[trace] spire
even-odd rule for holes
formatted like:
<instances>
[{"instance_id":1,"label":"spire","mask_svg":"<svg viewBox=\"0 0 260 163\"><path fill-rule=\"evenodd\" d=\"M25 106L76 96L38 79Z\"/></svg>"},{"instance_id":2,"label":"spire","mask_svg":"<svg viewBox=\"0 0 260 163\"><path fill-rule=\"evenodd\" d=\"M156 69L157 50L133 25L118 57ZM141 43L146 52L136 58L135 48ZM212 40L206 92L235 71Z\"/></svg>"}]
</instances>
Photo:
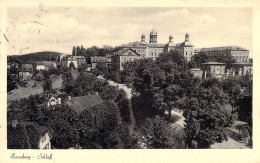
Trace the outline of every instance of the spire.
<instances>
[{"instance_id":1,"label":"spire","mask_svg":"<svg viewBox=\"0 0 260 163\"><path fill-rule=\"evenodd\" d=\"M186 33L185 37L185 41L189 41L189 33Z\"/></svg>"}]
</instances>

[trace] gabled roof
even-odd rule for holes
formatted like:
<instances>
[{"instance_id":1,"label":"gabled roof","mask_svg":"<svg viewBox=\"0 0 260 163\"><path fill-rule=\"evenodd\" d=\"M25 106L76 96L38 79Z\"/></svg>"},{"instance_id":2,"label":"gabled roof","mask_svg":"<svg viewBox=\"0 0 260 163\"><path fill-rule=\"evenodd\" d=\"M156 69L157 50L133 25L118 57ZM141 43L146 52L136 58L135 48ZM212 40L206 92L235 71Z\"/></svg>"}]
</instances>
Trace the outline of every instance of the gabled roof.
<instances>
[{"instance_id":1,"label":"gabled roof","mask_svg":"<svg viewBox=\"0 0 260 163\"><path fill-rule=\"evenodd\" d=\"M38 65L52 66L53 65L57 63L54 61L36 61L35 64Z\"/></svg>"},{"instance_id":2,"label":"gabled roof","mask_svg":"<svg viewBox=\"0 0 260 163\"><path fill-rule=\"evenodd\" d=\"M10 123L7 127L8 135L8 148L15 149L37 149L38 147L41 136L43 136L47 131L48 133L48 128L41 126L34 122L18 122L18 123L16 127L12 127L12 126Z\"/></svg>"},{"instance_id":3,"label":"gabled roof","mask_svg":"<svg viewBox=\"0 0 260 163\"><path fill-rule=\"evenodd\" d=\"M144 43L136 41L137 42L131 42L123 46L125 48L147 48L148 44L146 43Z\"/></svg>"},{"instance_id":4,"label":"gabled roof","mask_svg":"<svg viewBox=\"0 0 260 163\"><path fill-rule=\"evenodd\" d=\"M103 99L98 95L85 95L87 96L73 97L72 97L70 101L69 99L66 103L67 105L73 109L74 109L78 112L82 112L83 110L88 109L96 105L103 103Z\"/></svg>"},{"instance_id":5,"label":"gabled roof","mask_svg":"<svg viewBox=\"0 0 260 163\"><path fill-rule=\"evenodd\" d=\"M140 54L139 54L134 50L130 48L125 49L121 50L120 50L115 53L115 55L119 56L140 56ZM129 51L131 51L131 55L128 54L130 53L127 54L125 54Z\"/></svg>"}]
</instances>

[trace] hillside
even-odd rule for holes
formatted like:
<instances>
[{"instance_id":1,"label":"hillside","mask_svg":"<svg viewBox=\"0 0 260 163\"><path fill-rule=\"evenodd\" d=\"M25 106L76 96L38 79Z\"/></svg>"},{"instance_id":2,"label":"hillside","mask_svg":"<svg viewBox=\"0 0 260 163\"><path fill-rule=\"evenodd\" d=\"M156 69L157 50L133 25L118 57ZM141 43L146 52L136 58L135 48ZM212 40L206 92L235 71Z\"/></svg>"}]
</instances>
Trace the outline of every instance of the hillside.
<instances>
[{"instance_id":1,"label":"hillside","mask_svg":"<svg viewBox=\"0 0 260 163\"><path fill-rule=\"evenodd\" d=\"M62 53L46 51L42 51L44 52L38 52L32 53L21 55L15 55L7 56L7 60L8 62L12 62L16 60L19 60L23 62L27 62L40 61L54 61L58 59L58 55L59 57Z\"/></svg>"}]
</instances>

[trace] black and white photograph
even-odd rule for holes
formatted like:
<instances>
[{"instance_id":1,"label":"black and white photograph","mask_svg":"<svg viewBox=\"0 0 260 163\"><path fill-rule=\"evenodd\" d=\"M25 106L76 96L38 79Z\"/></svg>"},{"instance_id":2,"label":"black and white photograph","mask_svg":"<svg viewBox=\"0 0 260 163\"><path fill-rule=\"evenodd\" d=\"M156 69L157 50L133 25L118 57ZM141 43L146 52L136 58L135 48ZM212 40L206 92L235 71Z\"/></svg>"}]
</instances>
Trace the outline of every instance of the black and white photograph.
<instances>
[{"instance_id":1,"label":"black and white photograph","mask_svg":"<svg viewBox=\"0 0 260 163\"><path fill-rule=\"evenodd\" d=\"M7 149L168 149L249 149L253 147L252 130L252 101L253 65L252 42L252 8L170 7L78 7L48 6L40 4L36 7L25 6L21 7L9 7L7 11L7 32L4 36L8 42L7 49Z\"/></svg>"},{"instance_id":2,"label":"black and white photograph","mask_svg":"<svg viewBox=\"0 0 260 163\"><path fill-rule=\"evenodd\" d=\"M41 0L31 0L27 3L17 2L3 2L0 7L0 64L1 68L0 99L1 106L0 131L0 163L19 162L146 162L154 163L163 162L214 162L258 162L260 157L256 155L260 142L259 122L260 112L257 92L260 88L257 73L260 73L258 64L260 47L258 42L260 25L256 19L260 17L260 2L248 0L237 4L230 0L224 0L220 3L196 3L189 0L165 1L123 1L114 0L93 2L92 0L71 2L66 0L62 3L57 0L53 2Z\"/></svg>"}]
</instances>

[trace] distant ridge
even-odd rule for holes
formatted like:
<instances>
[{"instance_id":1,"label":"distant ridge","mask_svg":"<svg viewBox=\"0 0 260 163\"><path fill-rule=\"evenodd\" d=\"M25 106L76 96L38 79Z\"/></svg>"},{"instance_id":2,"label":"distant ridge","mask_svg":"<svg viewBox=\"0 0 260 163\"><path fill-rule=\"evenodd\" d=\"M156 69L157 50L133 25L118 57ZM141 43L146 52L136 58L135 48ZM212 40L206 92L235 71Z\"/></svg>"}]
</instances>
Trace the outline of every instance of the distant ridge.
<instances>
[{"instance_id":1,"label":"distant ridge","mask_svg":"<svg viewBox=\"0 0 260 163\"><path fill-rule=\"evenodd\" d=\"M12 62L16 60L19 60L23 62L27 62L42 61L56 61L58 58L62 53L49 51L43 51L41 52L37 52L31 53L20 55L11 55L7 56L7 62Z\"/></svg>"}]
</instances>

